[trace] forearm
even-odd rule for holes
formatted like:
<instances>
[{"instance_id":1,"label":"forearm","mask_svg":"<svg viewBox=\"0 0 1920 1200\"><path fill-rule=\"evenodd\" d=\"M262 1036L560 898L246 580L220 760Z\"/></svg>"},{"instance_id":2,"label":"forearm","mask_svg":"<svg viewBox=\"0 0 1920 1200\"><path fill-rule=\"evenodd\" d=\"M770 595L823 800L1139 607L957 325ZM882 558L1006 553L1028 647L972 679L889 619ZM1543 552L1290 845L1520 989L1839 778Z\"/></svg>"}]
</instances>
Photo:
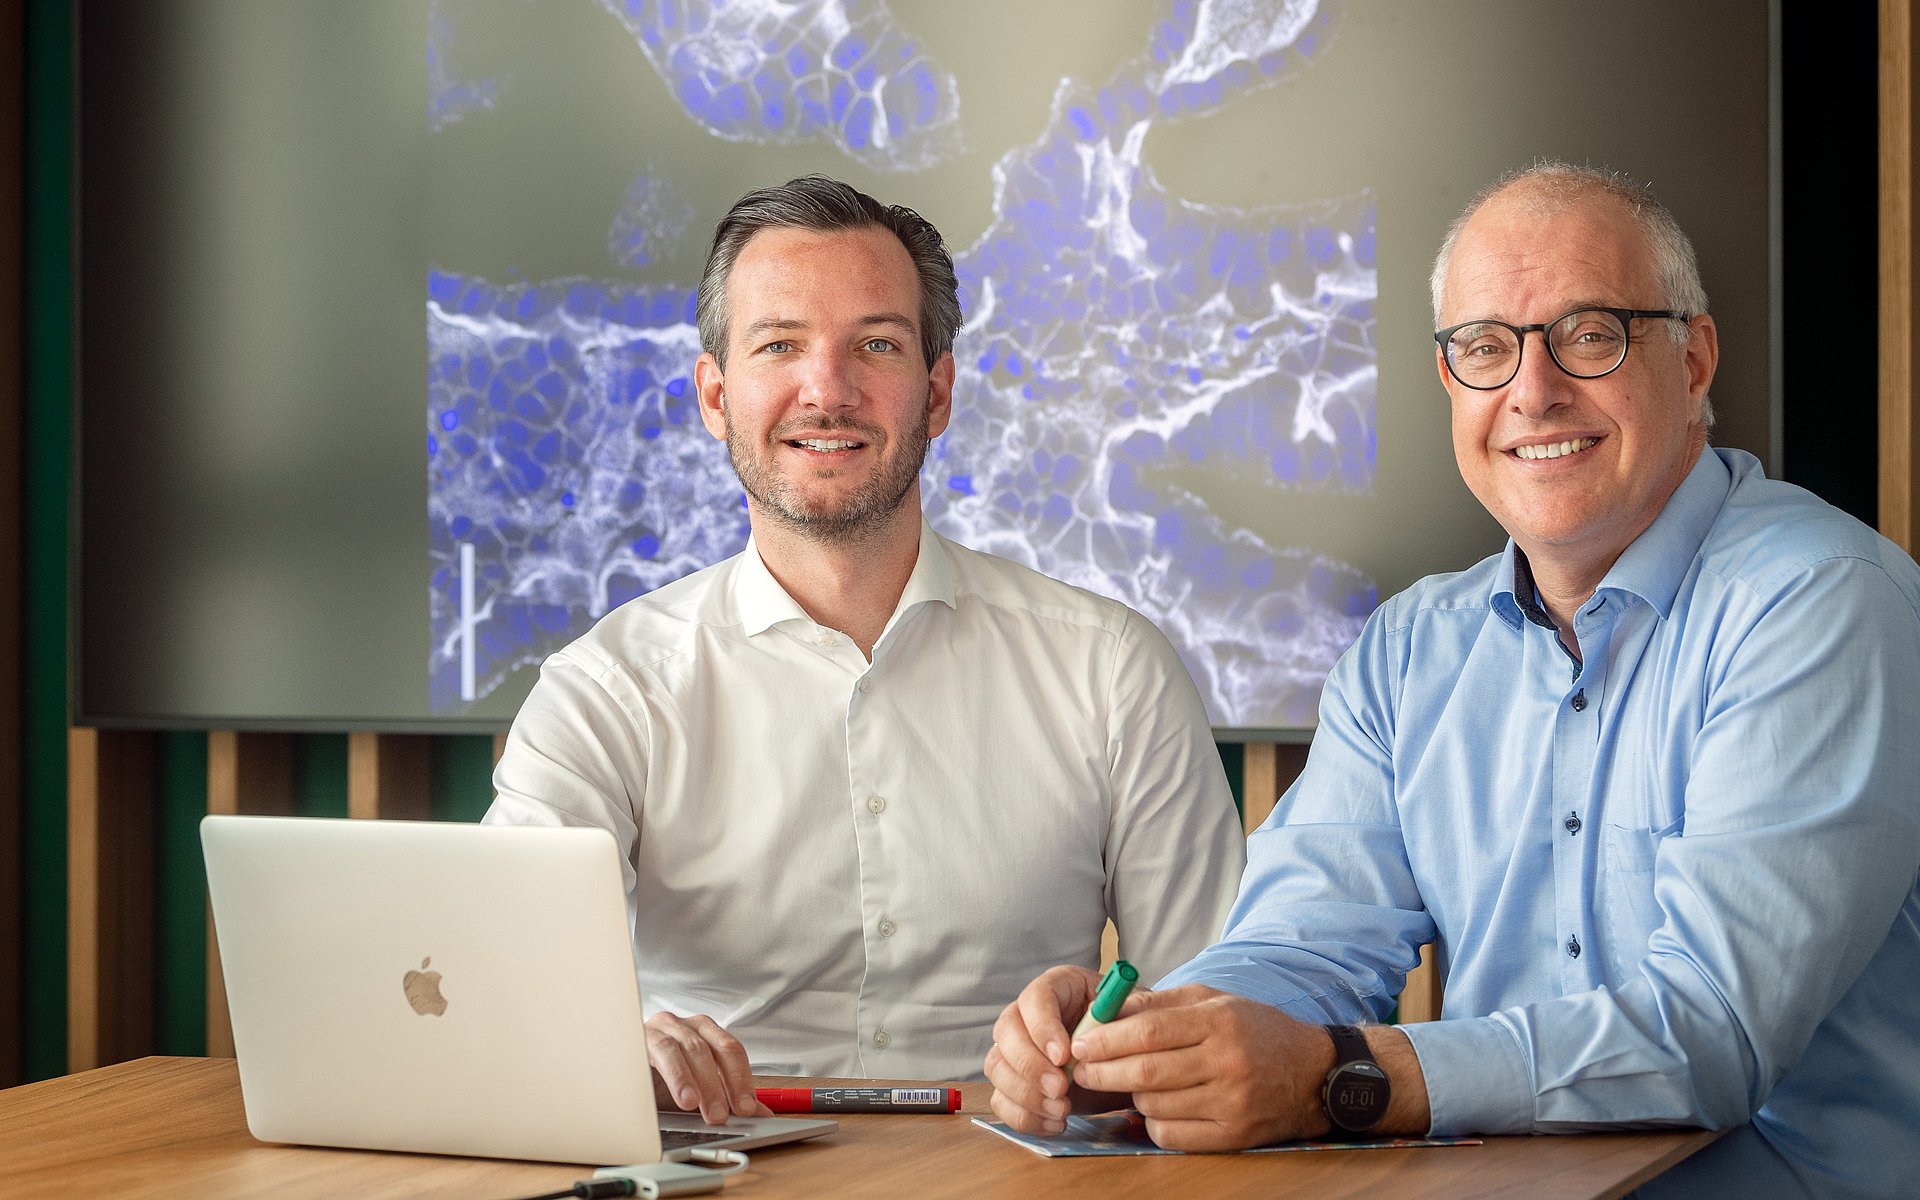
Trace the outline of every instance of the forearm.
<instances>
[{"instance_id":1,"label":"forearm","mask_svg":"<svg viewBox=\"0 0 1920 1200\"><path fill-rule=\"evenodd\" d=\"M1249 870L1223 939L1172 974L1161 987L1197 982L1262 1002L1306 1023L1372 1024L1386 1019L1407 974L1418 963L1418 947L1434 939L1434 925L1405 866L1405 849L1397 828L1387 824L1341 824L1320 822L1264 828L1248 838Z\"/></svg>"},{"instance_id":2,"label":"forearm","mask_svg":"<svg viewBox=\"0 0 1920 1200\"><path fill-rule=\"evenodd\" d=\"M1397 1026L1371 1025L1360 1027L1372 1056L1389 1080L1389 1103L1385 1114L1370 1133L1383 1137L1419 1137L1428 1134L1430 1117L1425 1081L1417 1054L1405 1033ZM1302 1139L1327 1138L1334 1130L1324 1108L1323 1087L1336 1062L1332 1039L1323 1036L1309 1039L1298 1067L1303 1086L1292 1098L1294 1111L1289 1120Z\"/></svg>"},{"instance_id":3,"label":"forearm","mask_svg":"<svg viewBox=\"0 0 1920 1200\"><path fill-rule=\"evenodd\" d=\"M1389 1077L1390 1102L1386 1113L1376 1131L1382 1135L1405 1136L1424 1136L1429 1132L1431 1117L1425 1079L1418 1056L1409 1038L1399 1026L1366 1026L1363 1031L1376 1062ZM1329 1052L1329 1070L1332 1059Z\"/></svg>"}]
</instances>

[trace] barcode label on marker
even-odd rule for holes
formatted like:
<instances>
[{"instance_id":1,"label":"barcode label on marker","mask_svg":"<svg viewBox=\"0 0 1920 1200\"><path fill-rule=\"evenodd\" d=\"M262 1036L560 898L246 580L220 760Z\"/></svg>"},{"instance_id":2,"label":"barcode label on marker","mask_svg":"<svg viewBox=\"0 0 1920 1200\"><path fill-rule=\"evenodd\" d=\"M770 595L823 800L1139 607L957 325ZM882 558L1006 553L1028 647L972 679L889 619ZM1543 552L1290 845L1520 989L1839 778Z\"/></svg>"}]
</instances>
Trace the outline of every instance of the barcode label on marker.
<instances>
[{"instance_id":1,"label":"barcode label on marker","mask_svg":"<svg viewBox=\"0 0 1920 1200\"><path fill-rule=\"evenodd\" d=\"M943 1089L891 1089L891 1101L898 1104L937 1104L944 1102L945 1096Z\"/></svg>"}]
</instances>

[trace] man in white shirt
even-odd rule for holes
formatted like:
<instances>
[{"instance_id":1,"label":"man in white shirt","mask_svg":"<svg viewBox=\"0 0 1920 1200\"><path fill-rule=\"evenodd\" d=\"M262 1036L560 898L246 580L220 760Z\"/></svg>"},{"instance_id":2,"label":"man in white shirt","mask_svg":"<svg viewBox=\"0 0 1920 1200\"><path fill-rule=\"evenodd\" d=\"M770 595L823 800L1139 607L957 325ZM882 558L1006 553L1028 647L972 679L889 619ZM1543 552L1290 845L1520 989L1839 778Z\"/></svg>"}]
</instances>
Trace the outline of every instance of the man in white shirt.
<instances>
[{"instance_id":1,"label":"man in white shirt","mask_svg":"<svg viewBox=\"0 0 1920 1200\"><path fill-rule=\"evenodd\" d=\"M719 224L699 289L696 388L705 427L725 442L747 498L752 537L744 553L626 604L548 662L509 734L488 822L595 824L612 830L622 850L661 1100L715 1119L755 1112L751 1072L948 1079L978 1075L998 1010L1040 969L1060 961L1096 964L1105 921L1114 921L1122 953L1157 977L1218 934L1245 858L1238 823L1198 694L1166 638L1129 608L939 537L920 515L919 473L930 442L949 422L960 311L953 265L937 231L919 215L814 175L746 195Z\"/></svg>"}]
</instances>

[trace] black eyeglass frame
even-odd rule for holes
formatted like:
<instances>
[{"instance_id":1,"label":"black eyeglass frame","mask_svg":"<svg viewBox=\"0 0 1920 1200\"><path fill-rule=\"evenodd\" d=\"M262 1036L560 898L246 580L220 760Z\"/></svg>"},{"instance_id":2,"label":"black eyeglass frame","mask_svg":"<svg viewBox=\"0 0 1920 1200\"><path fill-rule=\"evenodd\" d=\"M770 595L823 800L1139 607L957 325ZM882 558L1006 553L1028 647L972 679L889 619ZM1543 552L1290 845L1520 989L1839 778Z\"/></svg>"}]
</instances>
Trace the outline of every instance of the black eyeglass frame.
<instances>
[{"instance_id":1,"label":"black eyeglass frame","mask_svg":"<svg viewBox=\"0 0 1920 1200\"><path fill-rule=\"evenodd\" d=\"M1489 391L1508 386L1517 375L1525 350L1525 334L1540 331L1549 357L1559 369L1571 377L1582 379L1603 378L1623 365L1631 345L1631 321L1636 318L1662 319L1690 321L1692 316L1677 310L1646 310L1584 305L1570 310L1547 322L1524 325L1516 325L1490 318L1472 320L1436 331L1434 336L1450 375L1463 386L1472 390ZM1617 318L1625 334L1619 359L1604 371L1589 375L1583 375L1571 369L1560 359L1547 330L1579 312L1603 312ZM1513 333L1518 347L1513 362L1513 370L1506 379L1494 384L1474 384L1460 377L1449 348L1449 338L1461 329L1480 325L1499 326Z\"/></svg>"}]
</instances>

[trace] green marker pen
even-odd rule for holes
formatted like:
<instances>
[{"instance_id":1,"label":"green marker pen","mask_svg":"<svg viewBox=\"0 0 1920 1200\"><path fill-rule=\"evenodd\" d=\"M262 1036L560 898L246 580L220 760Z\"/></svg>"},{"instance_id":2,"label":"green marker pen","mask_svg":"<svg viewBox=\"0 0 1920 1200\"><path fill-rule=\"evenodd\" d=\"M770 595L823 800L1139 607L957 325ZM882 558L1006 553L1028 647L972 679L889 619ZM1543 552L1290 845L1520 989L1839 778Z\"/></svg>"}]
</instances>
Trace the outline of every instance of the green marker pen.
<instances>
[{"instance_id":1,"label":"green marker pen","mask_svg":"<svg viewBox=\"0 0 1920 1200\"><path fill-rule=\"evenodd\" d=\"M1139 971L1125 960L1116 960L1101 979L1092 1002L1073 1031L1072 1039L1077 1039L1096 1027L1110 1022L1116 1017L1139 978ZM1070 1074L1074 1064L1070 1053L1064 1068Z\"/></svg>"}]
</instances>

